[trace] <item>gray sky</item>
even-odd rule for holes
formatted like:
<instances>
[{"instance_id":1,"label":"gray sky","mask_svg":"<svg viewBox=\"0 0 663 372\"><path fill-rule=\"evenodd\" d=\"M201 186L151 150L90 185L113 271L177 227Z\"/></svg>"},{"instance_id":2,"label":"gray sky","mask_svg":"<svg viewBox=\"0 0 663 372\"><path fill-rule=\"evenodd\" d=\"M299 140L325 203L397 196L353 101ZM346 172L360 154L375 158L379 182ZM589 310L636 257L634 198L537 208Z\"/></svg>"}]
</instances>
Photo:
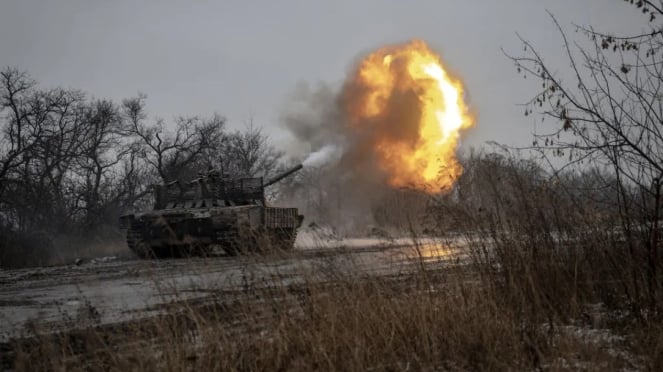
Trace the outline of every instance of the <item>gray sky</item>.
<instances>
[{"instance_id":1,"label":"gray sky","mask_svg":"<svg viewBox=\"0 0 663 372\"><path fill-rule=\"evenodd\" d=\"M533 119L522 116L524 109L516 106L534 93L533 82L517 77L511 62L501 53L500 48L516 53L522 50L515 33L519 33L536 44L549 61L564 69L567 65L561 54L561 42L545 9L554 13L562 24L592 24L599 29L622 30L639 30L642 18L622 0L544 0L396 1L182 1L0 0L0 66L14 66L27 71L45 87L63 86L82 89L99 98L123 99L141 92L148 94L149 113L168 119L178 114L209 114L217 112L227 117L231 126L238 127L251 116L258 125L265 127L275 141L286 141L278 122L289 96L297 84L322 82L340 85L351 66L362 54L383 45L420 37L439 52L450 69L464 81L473 108L478 114L477 127L464 138L464 144L478 145L488 140L517 145L530 142Z\"/></svg>"}]
</instances>

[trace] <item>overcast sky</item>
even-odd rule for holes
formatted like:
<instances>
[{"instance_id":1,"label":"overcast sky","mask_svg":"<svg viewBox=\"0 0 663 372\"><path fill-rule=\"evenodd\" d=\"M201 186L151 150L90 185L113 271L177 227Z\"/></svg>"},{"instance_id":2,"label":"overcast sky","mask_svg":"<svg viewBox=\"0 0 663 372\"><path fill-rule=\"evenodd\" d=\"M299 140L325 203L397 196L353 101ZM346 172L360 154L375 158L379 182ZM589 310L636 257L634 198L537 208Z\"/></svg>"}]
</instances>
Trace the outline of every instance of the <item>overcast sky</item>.
<instances>
[{"instance_id":1,"label":"overcast sky","mask_svg":"<svg viewBox=\"0 0 663 372\"><path fill-rule=\"evenodd\" d=\"M642 19L637 12L619 0L354 1L185 1L0 0L0 66L13 66L27 71L45 87L62 86L81 89L99 98L123 99L141 92L147 94L150 114L168 119L179 114L209 114L217 112L227 117L231 126L237 127L250 118L267 129L276 141L285 141L278 121L296 84L340 84L358 57L377 47L414 38L423 39L439 52L450 69L464 81L473 108L478 114L477 127L463 139L463 144L478 145L489 140L518 145L529 143L533 118L524 118L522 108L515 105L531 96L533 86L516 75L512 64L499 49L516 52L522 50L515 32L534 42L551 63L563 68L567 65L561 57L561 42L546 11L552 11L563 25L591 24L600 29L639 30Z\"/></svg>"}]
</instances>

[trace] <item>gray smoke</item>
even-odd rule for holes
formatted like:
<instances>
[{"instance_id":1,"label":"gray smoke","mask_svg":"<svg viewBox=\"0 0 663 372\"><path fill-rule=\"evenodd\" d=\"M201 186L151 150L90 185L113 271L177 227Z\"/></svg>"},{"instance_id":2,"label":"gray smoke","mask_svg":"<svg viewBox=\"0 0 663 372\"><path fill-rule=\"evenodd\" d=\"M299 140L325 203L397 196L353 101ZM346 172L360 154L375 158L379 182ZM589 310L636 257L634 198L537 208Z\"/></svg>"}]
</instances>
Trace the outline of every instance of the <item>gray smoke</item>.
<instances>
[{"instance_id":1,"label":"gray smoke","mask_svg":"<svg viewBox=\"0 0 663 372\"><path fill-rule=\"evenodd\" d=\"M344 150L338 145L333 144L329 144L324 146L320 149L309 154L307 158L303 162L304 167L320 167L331 162L337 163L342 155Z\"/></svg>"},{"instance_id":2,"label":"gray smoke","mask_svg":"<svg viewBox=\"0 0 663 372\"><path fill-rule=\"evenodd\" d=\"M383 175L375 165L372 150L366 144L366 138L355 130L350 130L341 105L341 96L347 87L336 87L320 83L315 88L307 84L299 84L291 95L282 118L282 126L291 133L295 140L288 148L291 155L302 160L305 167L298 177L299 183L296 190L291 190L291 202L301 208L309 223L330 224L341 232L351 234L363 234L395 215L406 215L402 210L390 212L388 206L385 210L385 200L393 201L396 194L399 198L403 194L387 186Z\"/></svg>"}]
</instances>

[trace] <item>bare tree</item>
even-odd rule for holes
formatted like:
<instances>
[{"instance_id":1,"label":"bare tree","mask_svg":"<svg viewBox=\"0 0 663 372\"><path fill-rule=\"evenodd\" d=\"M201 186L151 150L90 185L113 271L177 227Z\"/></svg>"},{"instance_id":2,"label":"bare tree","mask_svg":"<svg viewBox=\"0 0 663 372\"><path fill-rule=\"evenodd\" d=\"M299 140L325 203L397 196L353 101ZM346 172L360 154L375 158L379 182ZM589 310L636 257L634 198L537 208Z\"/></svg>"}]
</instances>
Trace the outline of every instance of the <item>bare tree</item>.
<instances>
[{"instance_id":1,"label":"bare tree","mask_svg":"<svg viewBox=\"0 0 663 372\"><path fill-rule=\"evenodd\" d=\"M120 163L129 155L133 148L125 144L120 133L121 117L118 107L110 101L101 100L90 103L85 118L86 130L77 159L73 180L75 195L75 207L81 212L84 226L90 228L103 222L106 218L106 210L117 203L123 195L124 189L118 186L118 182L121 178L117 169Z\"/></svg>"},{"instance_id":2,"label":"bare tree","mask_svg":"<svg viewBox=\"0 0 663 372\"><path fill-rule=\"evenodd\" d=\"M85 95L79 91L61 89L41 90L35 89L35 83L26 74L13 69L7 69L1 74L3 84L2 105L3 111L10 113L5 116L3 144L5 149L0 170L0 198L6 206L12 206L15 222L24 227L42 225L47 221L57 221L65 227L70 216L68 212L70 205L66 194L70 191L68 174L72 171L75 159L80 154L81 142L85 135ZM34 205L40 206L36 211Z\"/></svg>"},{"instance_id":3,"label":"bare tree","mask_svg":"<svg viewBox=\"0 0 663 372\"><path fill-rule=\"evenodd\" d=\"M13 68L7 68L0 73L0 113L3 119L2 128L3 140L0 144L0 201L9 182L10 173L20 167L24 160L23 155L37 145L36 139L41 131L41 117L37 115L28 107L27 103L33 93L36 82L28 77L26 73Z\"/></svg>"},{"instance_id":4,"label":"bare tree","mask_svg":"<svg viewBox=\"0 0 663 372\"><path fill-rule=\"evenodd\" d=\"M140 96L136 98L128 99L123 102L123 112L125 119L123 130L124 134L135 138L137 144L143 148L141 154L144 160L151 166L161 179L164 182L185 178L191 175L191 170L186 168L192 166L200 159L204 152L218 145L222 137L225 119L216 114L209 118L191 117L178 117L175 121L175 132L168 131L163 120L158 119L154 125L147 124L144 106L145 96Z\"/></svg>"},{"instance_id":5,"label":"bare tree","mask_svg":"<svg viewBox=\"0 0 663 372\"><path fill-rule=\"evenodd\" d=\"M526 104L525 115L532 114L535 109L540 112L542 121L548 118L549 129L535 134L533 148L555 156L567 158L566 166L583 163L602 164L612 168L620 189L619 208L627 236L631 237L641 230L634 225L634 216L640 219L635 225L645 224L647 233L644 238L649 294L653 300L660 286L659 225L661 217L663 177L663 30L658 20L663 14L663 4L652 1L626 1L643 13L643 26L647 31L630 35L615 35L608 32L600 32L591 27L575 26L576 31L584 37L572 41L557 20L551 16L563 40L565 54L570 64L570 70L557 70L547 62L531 42L521 38L525 52L520 56L511 56L519 73L540 79L542 89ZM641 251L635 239L628 239L635 260L639 260ZM629 189L637 189L637 197L633 197Z\"/></svg>"},{"instance_id":6,"label":"bare tree","mask_svg":"<svg viewBox=\"0 0 663 372\"><path fill-rule=\"evenodd\" d=\"M268 136L263 132L262 128L254 126L252 119L246 125L242 131L236 131L225 135L218 145L210 149L206 156L207 162L210 166L222 169L224 173L234 177L253 177L260 176L269 177L281 170L281 163L283 159L283 153L275 149L269 142Z\"/></svg>"}]
</instances>

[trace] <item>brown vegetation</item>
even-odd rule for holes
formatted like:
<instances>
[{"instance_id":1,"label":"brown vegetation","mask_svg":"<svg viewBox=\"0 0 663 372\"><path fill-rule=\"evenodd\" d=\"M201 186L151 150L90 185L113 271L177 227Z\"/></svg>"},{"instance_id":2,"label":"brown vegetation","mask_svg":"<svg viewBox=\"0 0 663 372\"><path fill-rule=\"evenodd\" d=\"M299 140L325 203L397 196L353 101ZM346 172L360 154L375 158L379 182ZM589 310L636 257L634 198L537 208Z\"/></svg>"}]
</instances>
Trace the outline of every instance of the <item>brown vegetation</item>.
<instances>
[{"instance_id":1,"label":"brown vegetation","mask_svg":"<svg viewBox=\"0 0 663 372\"><path fill-rule=\"evenodd\" d=\"M631 254L629 246L642 247L643 241L607 224L614 219L615 211L576 199L572 186L579 184L578 177L567 177L554 186L539 177L532 163L505 156L474 154L466 174L484 181L492 177L498 187L479 187L481 192L437 198L429 207L428 220L445 222L431 227L443 236L451 224L471 260L458 264L421 260L399 275L375 276L354 271L330 261L326 268L301 268L302 281L288 284L276 276L273 281L245 286L231 292L221 291L206 302L189 301L161 316L117 326L90 327L54 335L36 335L33 339L17 341L11 348L13 366L18 369L81 369L99 367L110 369L303 370L317 369L326 370L494 370L533 369L570 370L662 369L663 342L660 311L663 297L649 297L646 257ZM255 258L269 264L272 258Z\"/></svg>"}]
</instances>

